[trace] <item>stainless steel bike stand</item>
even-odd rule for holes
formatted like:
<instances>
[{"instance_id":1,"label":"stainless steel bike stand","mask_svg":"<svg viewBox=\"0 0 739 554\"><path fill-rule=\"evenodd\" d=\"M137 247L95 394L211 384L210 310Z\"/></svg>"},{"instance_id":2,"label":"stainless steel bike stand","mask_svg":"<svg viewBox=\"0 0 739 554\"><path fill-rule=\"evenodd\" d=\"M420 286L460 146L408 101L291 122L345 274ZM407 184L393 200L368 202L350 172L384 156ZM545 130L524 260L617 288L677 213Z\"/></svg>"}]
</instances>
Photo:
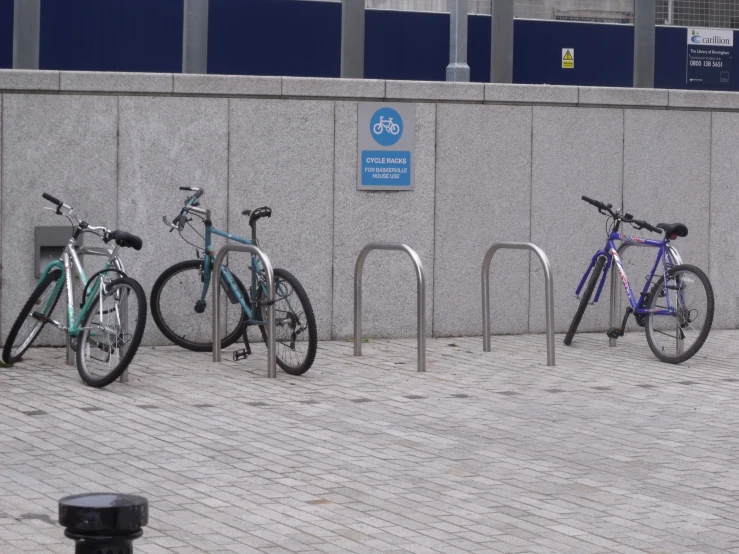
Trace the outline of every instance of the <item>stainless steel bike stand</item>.
<instances>
[{"instance_id":1,"label":"stainless steel bike stand","mask_svg":"<svg viewBox=\"0 0 739 554\"><path fill-rule=\"evenodd\" d=\"M613 261L610 268L611 274L610 307L609 319L611 328L616 328L620 325L618 309L618 289L620 288L618 284L618 272ZM648 245L643 245L639 243L629 242L624 242L617 248L617 255L621 260L621 254L628 248L632 246L643 246L648 247ZM679 265L683 263L680 255L676 249L670 245L669 250L675 264ZM682 340L677 332L677 352L682 353ZM613 338L609 338L609 347L617 347L617 339ZM679 323L677 327L679 330Z\"/></svg>"},{"instance_id":2,"label":"stainless steel bike stand","mask_svg":"<svg viewBox=\"0 0 739 554\"><path fill-rule=\"evenodd\" d=\"M383 250L404 251L411 257L416 271L417 285L417 372L426 372L425 339L425 278L422 264L417 252L405 244L395 243L374 242L368 244L360 251L355 265L354 282L354 356L361 356L362 332L362 276L364 263L367 256L372 250Z\"/></svg>"},{"instance_id":3,"label":"stainless steel bike stand","mask_svg":"<svg viewBox=\"0 0 739 554\"><path fill-rule=\"evenodd\" d=\"M489 274L491 262L494 254L500 249L517 249L533 251L541 261L544 272L545 284L546 325L547 347L547 366L555 366L554 325L553 284L551 266L547 256L542 249L532 243L514 242L499 242L490 246L486 253L483 261L481 278L482 286L483 347L483 352L491 352L490 327L489 288Z\"/></svg>"},{"instance_id":4,"label":"stainless steel bike stand","mask_svg":"<svg viewBox=\"0 0 739 554\"><path fill-rule=\"evenodd\" d=\"M125 339L128 334L128 326L129 322L128 313L128 298L129 294L126 290L124 299L123 297L120 305L121 313L120 315L121 319L121 336ZM126 368L119 378L119 382L124 383L129 383L129 377L128 368ZM121 359L125 356L128 349L128 343L125 341L120 350L120 355Z\"/></svg>"},{"instance_id":5,"label":"stainless steel bike stand","mask_svg":"<svg viewBox=\"0 0 739 554\"><path fill-rule=\"evenodd\" d=\"M227 254L234 251L249 253L260 258L264 267L267 289L267 340L268 362L268 378L276 378L275 325L275 311L274 304L275 292L274 273L272 265L266 254L254 245L227 244L218 251L213 270L211 274L212 298L213 305L212 309L213 325L212 337L213 341L213 362L221 362L220 317L220 285L221 269Z\"/></svg>"}]
</instances>

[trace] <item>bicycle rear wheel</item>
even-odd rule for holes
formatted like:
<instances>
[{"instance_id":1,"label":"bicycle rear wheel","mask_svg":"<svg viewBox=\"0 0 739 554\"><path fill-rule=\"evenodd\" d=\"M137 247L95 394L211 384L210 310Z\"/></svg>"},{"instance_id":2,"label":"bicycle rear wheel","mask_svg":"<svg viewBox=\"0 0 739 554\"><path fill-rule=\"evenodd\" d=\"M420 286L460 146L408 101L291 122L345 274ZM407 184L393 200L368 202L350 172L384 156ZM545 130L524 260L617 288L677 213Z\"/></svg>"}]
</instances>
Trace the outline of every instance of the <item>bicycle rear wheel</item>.
<instances>
[{"instance_id":1,"label":"bicycle rear wheel","mask_svg":"<svg viewBox=\"0 0 739 554\"><path fill-rule=\"evenodd\" d=\"M160 331L172 342L184 348L198 352L212 352L212 306L209 307L211 290L206 298L206 305L198 305L203 289L203 260L190 260L175 264L162 273L153 286L151 296L151 309L153 318ZM225 329L225 335L221 340L222 349L230 346L240 338L245 315L239 304L232 305L229 300L228 291L222 286L220 306L221 329ZM231 274L244 297L248 298L243 284L235 275Z\"/></svg>"},{"instance_id":2,"label":"bicycle rear wheel","mask_svg":"<svg viewBox=\"0 0 739 554\"><path fill-rule=\"evenodd\" d=\"M104 387L116 380L128 367L140 344L144 331L147 310L145 294L140 284L132 278L121 277L105 283L95 296L85 317L77 341L77 368L84 382L93 387Z\"/></svg>"},{"instance_id":3,"label":"bicycle rear wheel","mask_svg":"<svg viewBox=\"0 0 739 554\"><path fill-rule=\"evenodd\" d=\"M275 280L275 329L276 363L286 372L293 375L300 375L309 370L315 358L317 348L317 331L314 313L306 292L298 280L290 273L284 269L276 268L274 272ZM263 294L260 286L259 301L263 321L267 320L267 312L266 307L261 305ZM267 338L265 326L259 325L265 343Z\"/></svg>"},{"instance_id":4,"label":"bicycle rear wheel","mask_svg":"<svg viewBox=\"0 0 739 554\"><path fill-rule=\"evenodd\" d=\"M22 309L9 333L2 352L2 358L5 363L16 363L36 339L46 324L46 320L38 317L50 317L62 293L62 287L56 287L62 275L61 269L54 269L48 273L44 279L38 284Z\"/></svg>"},{"instance_id":5,"label":"bicycle rear wheel","mask_svg":"<svg viewBox=\"0 0 739 554\"><path fill-rule=\"evenodd\" d=\"M606 260L605 256L600 256L597 260L593 268L585 290L582 294L578 308L572 321L564 340L564 344L570 346L572 341L597 284L598 280L602 273Z\"/></svg>"},{"instance_id":6,"label":"bicycle rear wheel","mask_svg":"<svg viewBox=\"0 0 739 554\"><path fill-rule=\"evenodd\" d=\"M655 356L663 362L676 364L686 361L697 353L704 343L711 329L714 312L714 299L713 290L709 280L703 271L692 265L685 264L672 267L667 272L667 284L662 276L654 286L649 297L648 308L654 310L666 310L669 304L676 312L672 315L660 315L651 313L647 315L645 330L648 344Z\"/></svg>"}]
</instances>

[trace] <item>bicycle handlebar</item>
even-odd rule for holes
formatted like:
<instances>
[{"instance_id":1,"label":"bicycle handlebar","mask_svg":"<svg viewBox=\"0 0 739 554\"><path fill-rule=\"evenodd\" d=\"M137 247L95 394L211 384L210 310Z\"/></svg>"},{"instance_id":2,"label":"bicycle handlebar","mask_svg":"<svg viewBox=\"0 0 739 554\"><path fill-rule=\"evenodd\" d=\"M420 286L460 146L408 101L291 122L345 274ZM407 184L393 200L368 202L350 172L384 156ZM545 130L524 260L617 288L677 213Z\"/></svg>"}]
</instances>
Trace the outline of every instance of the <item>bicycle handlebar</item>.
<instances>
[{"instance_id":1,"label":"bicycle handlebar","mask_svg":"<svg viewBox=\"0 0 739 554\"><path fill-rule=\"evenodd\" d=\"M634 219L631 214L625 213L622 218L623 221L632 225L637 229L645 229L658 234L662 234L662 230L650 224L643 220ZM580 199L598 208L599 212L608 215L615 217L617 216L617 212L613 212L611 204L607 204L597 201L583 195Z\"/></svg>"},{"instance_id":2,"label":"bicycle handlebar","mask_svg":"<svg viewBox=\"0 0 739 554\"><path fill-rule=\"evenodd\" d=\"M45 192L41 194L43 198L60 207L64 204L62 202L53 196Z\"/></svg>"},{"instance_id":3,"label":"bicycle handlebar","mask_svg":"<svg viewBox=\"0 0 739 554\"><path fill-rule=\"evenodd\" d=\"M179 190L194 192L194 194L188 197L185 202L185 206L181 210L179 214L173 219L171 223L167 219L166 215L162 215L163 222L170 228L170 232L176 229L180 232L183 231L188 220L187 215L190 210L198 199L204 195L204 189L192 187L184 187L180 186Z\"/></svg>"}]
</instances>

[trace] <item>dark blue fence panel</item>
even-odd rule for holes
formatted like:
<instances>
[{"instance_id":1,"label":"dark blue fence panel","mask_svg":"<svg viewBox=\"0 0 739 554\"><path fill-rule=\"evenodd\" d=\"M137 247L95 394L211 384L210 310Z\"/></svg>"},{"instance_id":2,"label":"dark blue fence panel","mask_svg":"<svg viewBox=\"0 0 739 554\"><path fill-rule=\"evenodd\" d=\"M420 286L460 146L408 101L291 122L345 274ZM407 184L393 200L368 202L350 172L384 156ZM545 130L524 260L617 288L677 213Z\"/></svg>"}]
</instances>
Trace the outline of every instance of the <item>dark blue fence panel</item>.
<instances>
[{"instance_id":1,"label":"dark blue fence panel","mask_svg":"<svg viewBox=\"0 0 739 554\"><path fill-rule=\"evenodd\" d=\"M546 21L516 20L514 28L514 52L513 79L514 83L572 85L590 85L631 87L633 82L633 27L629 25L595 24ZM575 48L575 69L562 69L562 48Z\"/></svg>"},{"instance_id":2,"label":"dark blue fence panel","mask_svg":"<svg viewBox=\"0 0 739 554\"><path fill-rule=\"evenodd\" d=\"M293 76L338 77L340 72L341 4L332 2L303 2L295 0L210 0L209 26L208 73L225 74L275 75Z\"/></svg>"},{"instance_id":3,"label":"dark blue fence panel","mask_svg":"<svg viewBox=\"0 0 739 554\"><path fill-rule=\"evenodd\" d=\"M110 71L181 72L182 19L183 15L182 0L41 0L41 15L40 68L45 69Z\"/></svg>"},{"instance_id":4,"label":"dark blue fence panel","mask_svg":"<svg viewBox=\"0 0 739 554\"><path fill-rule=\"evenodd\" d=\"M14 0L0 0L0 68L12 68L13 22Z\"/></svg>"},{"instance_id":5,"label":"dark blue fence panel","mask_svg":"<svg viewBox=\"0 0 739 554\"><path fill-rule=\"evenodd\" d=\"M42 0L40 65L42 69L165 72L181 72L182 20L182 0ZM339 77L340 69L341 3L297 0L210 0L208 61L210 73L233 74ZM631 87L633 71L633 26L549 21L515 20L514 25L514 83L616 86ZM367 10L366 17L365 72L366 78L444 81L449 59L449 13L440 13ZM708 87L686 83L686 29L682 27L658 27L656 31L655 86L662 88L713 88L717 90L739 90L739 42L729 68L733 81L727 86ZM490 74L490 16L469 16L468 61L473 82L488 82ZM0 0L0 69L12 66L13 0ZM562 69L562 48L575 48L575 69Z\"/></svg>"},{"instance_id":6,"label":"dark blue fence panel","mask_svg":"<svg viewBox=\"0 0 739 554\"><path fill-rule=\"evenodd\" d=\"M366 10L365 74L367 78L419 80L445 80L449 54L449 14L408 12L379 10Z\"/></svg>"},{"instance_id":7,"label":"dark blue fence panel","mask_svg":"<svg viewBox=\"0 0 739 554\"><path fill-rule=\"evenodd\" d=\"M490 78L491 51L491 18L488 16L470 16L468 23L468 63L471 69L471 81L476 82L489 82Z\"/></svg>"}]
</instances>

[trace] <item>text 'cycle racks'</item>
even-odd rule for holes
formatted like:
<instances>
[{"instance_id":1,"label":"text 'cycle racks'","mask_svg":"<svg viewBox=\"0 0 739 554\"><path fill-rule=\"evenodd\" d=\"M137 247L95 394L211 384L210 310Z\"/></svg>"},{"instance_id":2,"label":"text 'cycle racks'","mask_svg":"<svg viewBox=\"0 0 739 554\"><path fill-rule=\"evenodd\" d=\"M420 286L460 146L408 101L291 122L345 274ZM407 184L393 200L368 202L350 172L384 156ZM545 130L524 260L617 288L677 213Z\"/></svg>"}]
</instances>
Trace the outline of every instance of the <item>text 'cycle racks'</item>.
<instances>
[{"instance_id":1,"label":"text 'cycle racks'","mask_svg":"<svg viewBox=\"0 0 739 554\"><path fill-rule=\"evenodd\" d=\"M213 362L221 362L221 345L219 324L220 320L220 290L219 281L221 274L221 269L227 254L234 251L249 253L261 259L264 271L267 288L267 323L266 327L267 339L268 378L276 378L276 355L275 332L275 284L274 271L271 263L266 254L254 245L234 244L227 244L220 249L216 257L212 274L216 276L212 293L212 312L213 322L212 326Z\"/></svg>"}]
</instances>

